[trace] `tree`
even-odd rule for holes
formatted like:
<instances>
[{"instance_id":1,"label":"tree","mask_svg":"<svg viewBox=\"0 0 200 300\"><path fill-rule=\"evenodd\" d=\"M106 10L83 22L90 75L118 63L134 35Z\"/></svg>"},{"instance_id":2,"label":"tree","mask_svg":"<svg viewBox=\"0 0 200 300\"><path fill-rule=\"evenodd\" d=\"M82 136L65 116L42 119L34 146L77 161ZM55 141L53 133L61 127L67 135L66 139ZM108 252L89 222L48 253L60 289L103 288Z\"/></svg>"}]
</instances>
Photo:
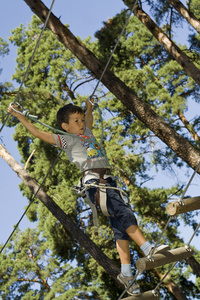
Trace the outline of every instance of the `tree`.
<instances>
[{"instance_id":1,"label":"tree","mask_svg":"<svg viewBox=\"0 0 200 300\"><path fill-rule=\"evenodd\" d=\"M10 242L6 251L0 256L1 266L0 272L1 276L0 285L0 293L1 299L39 299L76 299L76 294L81 299L99 299L102 292L98 287L94 289L92 285L88 288L89 277L84 272L81 267L71 266L70 264L59 261L57 257L52 255L50 250L48 248L48 243L46 239L40 237L40 231L28 229L24 232L18 231Z\"/></svg>"},{"instance_id":2,"label":"tree","mask_svg":"<svg viewBox=\"0 0 200 300\"><path fill-rule=\"evenodd\" d=\"M130 31L127 30L123 37L123 47L117 54L112 65L112 70L123 79L123 83L109 71L103 80L113 93L106 98L104 90L100 92L103 99L100 103L101 109L108 109L115 116L104 122L105 128L105 143L109 158L120 170L120 175L129 187L130 198L137 210L139 219L147 237L152 236L156 240L159 233L158 228L162 228L168 218L163 209L169 196L180 192L180 187L173 187L167 190L161 188L153 190L142 188L145 181L150 179L147 173L150 164L145 155L149 150L146 141L154 143L156 136L150 129L155 128L162 133L167 129L174 134L167 122L160 121L162 116L179 134L174 135L174 141L181 151L179 141L190 150L190 154L195 153L193 167L196 163L195 159L199 157L199 152L187 136L181 136L181 130L180 125L174 122L173 113L177 110L171 98L172 95L176 99L178 92L175 88L171 94L166 90L172 88L173 82L166 78L166 85L162 90L162 94L156 94L155 90L163 85L161 81L156 84L159 75L164 73L164 63L156 64L157 72L161 70L160 74L154 74L151 70L152 57L158 54L170 63L168 55L162 52L155 40L151 36L151 41L156 47L150 47L143 35L137 36L144 44L138 51L136 57L137 68L132 68L129 41L132 41L131 29L138 25L135 21L131 23ZM86 78L92 74L84 66L77 61L72 54L61 45L49 32L45 31L44 38L41 51L31 69L25 84L26 88L20 97L20 101L28 106L32 113L39 114L42 121L48 120L49 124L55 126L54 114L64 101L65 97L79 103L78 98L83 99L73 87L79 78ZM63 259L68 260L76 255L79 266L84 266L85 273L93 272L94 277L104 274L101 270L95 271L96 264L76 243L73 238L69 237L65 240L61 239L63 232L61 226L54 221L42 205L35 203L28 214L32 220L38 220L38 225L52 252ZM80 214L85 207L80 200L75 204L75 196L70 191L70 187L80 174L69 164L66 158L62 156L60 161L49 178L44 189L52 197L57 198L62 209L66 212L93 238L87 226L91 223L91 219ZM24 163L33 149L37 150L28 167L30 174L40 182L55 157L57 151L38 141L33 141L19 123L14 138L18 140L21 154ZM18 67L15 77L20 82L23 72L34 46L35 40L39 31L40 22L33 17L31 32L22 27L15 30L11 39L19 46ZM58 33L60 29L68 33L74 46L67 42L68 48L74 51L84 64L98 77L103 69L103 64L98 61L87 48L91 49L97 56L101 58L98 42L92 44L88 39L84 41L86 48L68 32L66 27L60 24L56 18L58 26L53 29ZM100 217L100 229L103 240L95 240L101 247L105 244L104 252L115 261L116 253L113 249L113 241L105 219ZM177 228L179 222L174 220L170 225L164 238L165 241L176 247L183 242L178 237ZM165 151L153 151L153 161L166 167L167 163L176 164L178 152L174 156L168 147L166 160L159 156ZM167 293L166 288L162 287L163 299L173 299L177 296L172 280L169 280L171 293ZM141 278L141 284L145 290L155 287L144 283L151 282L152 273L148 272ZM193 284L187 281L188 287L185 293L190 297L197 292ZM111 19L109 28L114 37L114 32L118 33L120 28L111 25L116 21ZM20 186L26 196L31 199L31 194L25 185ZM165 268L153 273L159 281ZM182 265L173 274L173 280L180 276ZM97 122L95 130L96 136L100 136L98 129L98 115L95 114ZM181 72L176 65L175 71L171 76L175 80L177 72ZM196 275L199 271L197 262L193 257L192 261L197 268ZM131 153L127 153L124 147L135 150ZM136 97L132 90L141 95L141 100ZM117 99L116 95L127 105L128 109ZM8 100L4 98L3 108L7 106ZM138 254L133 252L135 261L140 253L138 248ZM188 222L192 221L192 214L188 214ZM127 15L123 12L119 17L123 19ZM135 85L130 81L131 75L135 80ZM88 59L84 58L83 52L88 54ZM167 140L170 136L164 136L163 141ZM66 42L66 36L59 37ZM115 132L114 139L109 132ZM154 97L150 103L150 98L154 92ZM185 286L185 276L181 283ZM51 27L54 20L52 17L50 23ZM191 91L193 82L189 82ZM135 149L139 142L139 151ZM8 126L13 126L13 119ZM41 6L39 12L44 13ZM177 90L181 82L177 82ZM148 116L156 118L148 120ZM151 124L149 128L143 124ZM108 283L105 288L109 290ZM149 104L154 110L149 109ZM111 50L107 48L107 54ZM177 162L181 165L181 159ZM142 26L140 33L144 30ZM167 96L167 101L163 100Z\"/></svg>"}]
</instances>

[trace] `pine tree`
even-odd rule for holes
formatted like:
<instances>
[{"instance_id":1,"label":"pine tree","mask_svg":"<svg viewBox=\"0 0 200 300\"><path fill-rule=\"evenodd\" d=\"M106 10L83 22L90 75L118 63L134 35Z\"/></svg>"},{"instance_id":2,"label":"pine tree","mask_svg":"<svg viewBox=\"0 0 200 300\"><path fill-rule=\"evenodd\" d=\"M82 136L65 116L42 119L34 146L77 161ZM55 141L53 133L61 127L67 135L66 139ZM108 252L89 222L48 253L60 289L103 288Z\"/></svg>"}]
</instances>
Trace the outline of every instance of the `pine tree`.
<instances>
[{"instance_id":1,"label":"pine tree","mask_svg":"<svg viewBox=\"0 0 200 300\"><path fill-rule=\"evenodd\" d=\"M102 98L99 104L106 117L104 121L104 129L105 145L110 162L116 166L114 174L122 178L122 186L127 185L132 207L136 208L138 219L142 229L147 237L156 241L168 218L164 208L170 196L181 194L181 186L175 186L165 190L161 187L156 189L145 189L145 181L150 179L149 171L152 165L160 166L164 169L183 165L179 152L173 153L169 147L164 147L157 137L159 135L142 122L142 118L138 119L131 106L125 106L128 102L121 103L114 93L106 96L104 90L98 92ZM150 33L137 19L133 17L123 37L110 68L137 95L174 129L178 132L185 142L189 142L197 158L199 153L198 147L187 132L183 131L176 117L180 115L187 109L186 96L192 96L200 90L194 82L159 44ZM20 102L30 110L32 114L37 114L43 122L55 127L55 112L65 103L71 101L79 105L88 95L80 96L76 88L78 84L93 78L92 69L88 71L47 29L44 34L41 48L36 56L25 83L25 88L20 97ZM108 256L115 261L117 257L107 219L100 215L99 219L101 238L95 239L91 232L91 215L86 211L84 215L82 211L87 209L84 203L71 192L71 185L79 180L80 174L68 161L64 154L59 161L45 185L45 192L58 202L60 207L87 233ZM71 236L63 239L63 228L40 203L36 202L28 212L30 220L38 220L38 229L45 240L51 253L66 263L75 257L78 265L94 286L98 286L97 279L102 278L99 294L100 299L116 298L116 294L111 294L110 282L104 271L98 267L96 262L85 253ZM58 150L32 138L24 129L21 124L17 124L15 138L19 144L19 149L24 164L34 148L36 151L28 166L28 172L40 183L54 159ZM40 30L40 21L34 17L29 28L21 27L14 30L11 39L19 48L17 60L18 64L15 79L20 83ZM119 25L124 21L127 15L123 12L105 24L103 30L96 34L98 41L91 43L89 38L82 42L90 49L104 62L111 51L120 31ZM164 284L161 291L163 299L173 299L178 297L176 291L172 289L173 281L184 288L184 292L189 299L198 293L194 285L182 275L182 268L188 266L181 262ZM162 242L170 243L174 248L184 244L178 233L179 220L173 220L167 230ZM167 271L168 266L143 274L140 282L143 290L153 289L156 285L151 281L154 275L159 281L163 273ZM188 261L193 268L192 272L199 276L198 254L195 261L194 257ZM94 130L96 137L100 136L98 115L95 111L95 118L96 122ZM20 187L29 200L32 194L23 183ZM132 242L132 248L137 250L137 253L133 252L133 265L141 253ZM188 213L185 222L189 223L195 213ZM4 110L9 102L5 95L2 104ZM198 129L198 116L192 127ZM95 64L89 60L93 56L89 54L88 65ZM106 290L110 293L103 296L101 291ZM80 289L85 290L84 279ZM15 121L11 120L8 126L13 126ZM107 82L111 73L104 79ZM189 275L192 269L187 269Z\"/></svg>"}]
</instances>

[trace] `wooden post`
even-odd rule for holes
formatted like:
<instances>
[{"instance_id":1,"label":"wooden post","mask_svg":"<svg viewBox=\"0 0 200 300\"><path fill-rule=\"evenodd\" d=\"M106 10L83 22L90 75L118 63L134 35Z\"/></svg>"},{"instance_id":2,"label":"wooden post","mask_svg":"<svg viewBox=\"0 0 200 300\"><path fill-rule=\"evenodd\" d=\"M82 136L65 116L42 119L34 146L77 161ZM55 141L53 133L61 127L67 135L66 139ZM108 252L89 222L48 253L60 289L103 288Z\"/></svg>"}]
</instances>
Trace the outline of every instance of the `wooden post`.
<instances>
[{"instance_id":1,"label":"wooden post","mask_svg":"<svg viewBox=\"0 0 200 300\"><path fill-rule=\"evenodd\" d=\"M183 204L178 201L173 201L175 202L169 203L167 204L166 209L167 213L172 216L187 212L192 211L199 209L200 209L200 197L192 197L194 198L189 198L183 199Z\"/></svg>"},{"instance_id":2,"label":"wooden post","mask_svg":"<svg viewBox=\"0 0 200 300\"><path fill-rule=\"evenodd\" d=\"M135 294L137 295L126 297L128 298L124 298L121 300L146 300L144 299L149 300L153 300L160 299L160 296L158 292L155 293L155 295L154 295L154 291L151 290L140 294Z\"/></svg>"},{"instance_id":3,"label":"wooden post","mask_svg":"<svg viewBox=\"0 0 200 300\"><path fill-rule=\"evenodd\" d=\"M162 253L156 254L152 256L151 260L150 260L146 257L139 259L136 262L136 266L139 272L141 273L146 270L152 269L163 265L171 263L171 262L180 261L184 259L186 259L192 256L193 255L193 251L191 248L187 247L182 247L166 251Z\"/></svg>"}]
</instances>

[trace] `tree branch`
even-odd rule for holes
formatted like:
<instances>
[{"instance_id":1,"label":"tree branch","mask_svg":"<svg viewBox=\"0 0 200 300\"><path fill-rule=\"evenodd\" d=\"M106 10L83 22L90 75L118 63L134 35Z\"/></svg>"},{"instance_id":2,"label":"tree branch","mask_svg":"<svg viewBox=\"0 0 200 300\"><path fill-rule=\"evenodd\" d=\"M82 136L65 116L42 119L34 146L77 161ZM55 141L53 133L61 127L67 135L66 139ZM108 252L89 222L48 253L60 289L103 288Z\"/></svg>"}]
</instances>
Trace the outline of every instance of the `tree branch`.
<instances>
[{"instance_id":1,"label":"tree branch","mask_svg":"<svg viewBox=\"0 0 200 300\"><path fill-rule=\"evenodd\" d=\"M178 0L167 0L179 13L182 17L186 19L191 26L199 33L200 33L200 21L196 18L194 14L189 11L188 10L183 4L183 3Z\"/></svg>"}]
</instances>

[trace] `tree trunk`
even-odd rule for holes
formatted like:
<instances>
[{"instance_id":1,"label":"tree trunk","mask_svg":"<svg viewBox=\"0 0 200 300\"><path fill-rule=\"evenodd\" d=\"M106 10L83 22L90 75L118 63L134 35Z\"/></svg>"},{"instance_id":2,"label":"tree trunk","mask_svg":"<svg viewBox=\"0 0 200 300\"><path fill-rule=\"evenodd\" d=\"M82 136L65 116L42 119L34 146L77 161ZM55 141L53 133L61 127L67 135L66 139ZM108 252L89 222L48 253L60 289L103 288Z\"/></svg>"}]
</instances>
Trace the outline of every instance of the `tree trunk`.
<instances>
[{"instance_id":1,"label":"tree trunk","mask_svg":"<svg viewBox=\"0 0 200 300\"><path fill-rule=\"evenodd\" d=\"M192 168L195 169L200 161L200 153L185 139L172 128L146 104L134 94L134 92L123 83L119 78L114 75L111 71L107 70L102 79L102 83L131 111L159 138L167 145ZM56 36L60 42L64 44L94 75L94 76L99 79L104 69L104 65L95 57L93 53L86 48L69 30L67 27L62 24L58 18L51 13L47 26ZM44 22L49 11L45 5L39 0L24 0L30 7L33 12Z\"/></svg>"},{"instance_id":2,"label":"tree trunk","mask_svg":"<svg viewBox=\"0 0 200 300\"><path fill-rule=\"evenodd\" d=\"M197 84L200 85L200 70L194 65L192 61L175 43L170 39L168 37L145 12L137 5L134 10L134 13L137 17L148 29L165 49L180 65L188 75L192 77ZM129 7L130 9L130 4Z\"/></svg>"},{"instance_id":3,"label":"tree trunk","mask_svg":"<svg viewBox=\"0 0 200 300\"><path fill-rule=\"evenodd\" d=\"M183 3L178 0L167 0L179 13L182 17L186 19L191 26L199 33L200 33L200 22L195 16L193 13L189 12L187 8L183 5Z\"/></svg>"},{"instance_id":4,"label":"tree trunk","mask_svg":"<svg viewBox=\"0 0 200 300\"><path fill-rule=\"evenodd\" d=\"M37 194L37 197L50 211L61 223L68 233L76 240L77 240L81 247L85 248L88 253L96 260L115 281L119 284L116 278L120 271L117 267L96 245L76 224L70 217L71 216L66 215L62 209L61 209L41 188ZM29 188L34 195L37 192L39 187L35 180L28 174L29 173L22 168L18 163L7 151L4 147L0 145L0 155L13 170L20 178Z\"/></svg>"},{"instance_id":5,"label":"tree trunk","mask_svg":"<svg viewBox=\"0 0 200 300\"><path fill-rule=\"evenodd\" d=\"M193 256L186 260L188 264L189 264L193 271L194 275L197 275L195 276L200 277L200 265Z\"/></svg>"},{"instance_id":6,"label":"tree trunk","mask_svg":"<svg viewBox=\"0 0 200 300\"><path fill-rule=\"evenodd\" d=\"M172 279L167 279L165 283L165 285L171 293L175 296L177 300L186 300L188 299L182 291L174 282Z\"/></svg>"}]
</instances>

